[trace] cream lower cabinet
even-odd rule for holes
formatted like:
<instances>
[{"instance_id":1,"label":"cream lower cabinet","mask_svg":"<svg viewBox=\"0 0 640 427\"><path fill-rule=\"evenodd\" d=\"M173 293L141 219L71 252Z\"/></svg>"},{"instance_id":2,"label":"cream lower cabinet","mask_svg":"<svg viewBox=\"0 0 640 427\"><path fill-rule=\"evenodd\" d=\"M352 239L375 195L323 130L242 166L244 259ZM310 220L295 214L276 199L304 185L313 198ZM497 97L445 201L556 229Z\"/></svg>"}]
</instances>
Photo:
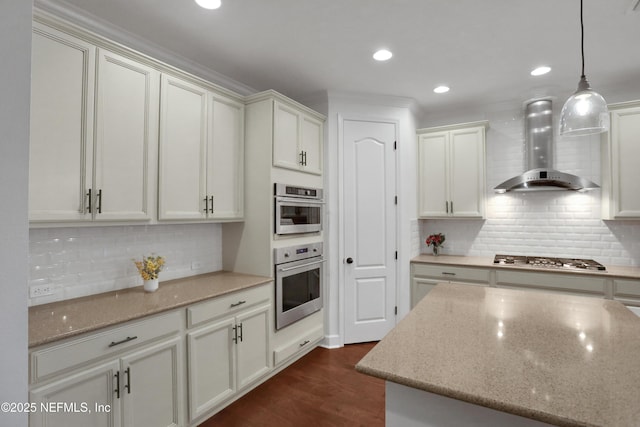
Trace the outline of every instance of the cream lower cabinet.
<instances>
[{"instance_id":1,"label":"cream lower cabinet","mask_svg":"<svg viewBox=\"0 0 640 427\"><path fill-rule=\"evenodd\" d=\"M167 74L162 75L159 164L159 220L234 220L243 219L244 107L241 103L211 92L206 88Z\"/></svg>"},{"instance_id":2,"label":"cream lower cabinet","mask_svg":"<svg viewBox=\"0 0 640 427\"><path fill-rule=\"evenodd\" d=\"M171 427L184 426L183 395L183 338L178 334L181 317L177 311L159 317L72 340L66 343L35 350L31 353L32 365L31 376L34 383L30 390L30 401L36 405L37 410L30 414L29 427L121 426L126 427L148 426ZM88 367L73 369L84 365Z\"/></svg>"},{"instance_id":3,"label":"cream lower cabinet","mask_svg":"<svg viewBox=\"0 0 640 427\"><path fill-rule=\"evenodd\" d=\"M151 171L157 140L157 125L159 105L159 72L148 66L104 49L99 48L65 33L40 24L34 24L33 41L32 104L31 127L29 208L31 221L43 222L68 221L131 221L151 219L154 186L150 186L154 176Z\"/></svg>"},{"instance_id":4,"label":"cream lower cabinet","mask_svg":"<svg viewBox=\"0 0 640 427\"><path fill-rule=\"evenodd\" d=\"M248 387L267 375L272 369L270 358L270 342L272 313L269 292L273 287L267 286L239 293L190 308L190 322L201 325L190 330L187 334L187 341L189 374L189 417L191 422L209 416ZM237 307L248 307L239 311Z\"/></svg>"},{"instance_id":5,"label":"cream lower cabinet","mask_svg":"<svg viewBox=\"0 0 640 427\"><path fill-rule=\"evenodd\" d=\"M511 270L497 270L495 276L495 282L497 287L545 291L552 291L583 296L605 297L608 279L577 274L561 274L545 272L515 271Z\"/></svg>"},{"instance_id":6,"label":"cream lower cabinet","mask_svg":"<svg viewBox=\"0 0 640 427\"><path fill-rule=\"evenodd\" d=\"M446 218L451 217L474 218L483 218L485 214L485 132L488 122L476 122L465 124L439 127L418 130L418 216L422 218Z\"/></svg>"},{"instance_id":7,"label":"cream lower cabinet","mask_svg":"<svg viewBox=\"0 0 640 427\"><path fill-rule=\"evenodd\" d=\"M484 286L489 286L491 282L491 272L487 269L453 266L446 265L430 264L411 263L411 309L439 283L455 283Z\"/></svg>"},{"instance_id":8,"label":"cream lower cabinet","mask_svg":"<svg viewBox=\"0 0 640 427\"><path fill-rule=\"evenodd\" d=\"M640 168L638 168L638 159L640 159L640 145L638 141L640 137L640 101L610 105L611 131L603 136L602 147L602 166L603 176L602 197L603 219L640 219L640 193L636 185L640 180Z\"/></svg>"}]
</instances>

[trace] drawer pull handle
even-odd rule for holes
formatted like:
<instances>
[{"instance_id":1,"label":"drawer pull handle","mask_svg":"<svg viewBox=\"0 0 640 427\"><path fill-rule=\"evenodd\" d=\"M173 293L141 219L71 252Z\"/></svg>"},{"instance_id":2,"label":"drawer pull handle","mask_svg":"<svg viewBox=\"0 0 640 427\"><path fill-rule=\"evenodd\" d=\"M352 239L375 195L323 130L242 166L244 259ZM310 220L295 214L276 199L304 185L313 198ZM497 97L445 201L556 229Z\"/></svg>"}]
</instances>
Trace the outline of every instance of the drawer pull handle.
<instances>
[{"instance_id":1,"label":"drawer pull handle","mask_svg":"<svg viewBox=\"0 0 640 427\"><path fill-rule=\"evenodd\" d=\"M456 274L457 273L446 272L442 272L442 275L455 276Z\"/></svg>"},{"instance_id":2,"label":"drawer pull handle","mask_svg":"<svg viewBox=\"0 0 640 427\"><path fill-rule=\"evenodd\" d=\"M310 342L309 340L305 340L304 342L299 344L299 347L302 347L306 345Z\"/></svg>"},{"instance_id":3,"label":"drawer pull handle","mask_svg":"<svg viewBox=\"0 0 640 427\"><path fill-rule=\"evenodd\" d=\"M230 306L230 308L233 308L241 305L247 303L245 302L247 301L243 300L241 301L240 301L236 303L232 303Z\"/></svg>"},{"instance_id":4,"label":"drawer pull handle","mask_svg":"<svg viewBox=\"0 0 640 427\"><path fill-rule=\"evenodd\" d=\"M138 338L137 336L132 336L134 337L128 337L120 341L116 342L111 342L108 346L109 348L128 342L134 340Z\"/></svg>"}]
</instances>

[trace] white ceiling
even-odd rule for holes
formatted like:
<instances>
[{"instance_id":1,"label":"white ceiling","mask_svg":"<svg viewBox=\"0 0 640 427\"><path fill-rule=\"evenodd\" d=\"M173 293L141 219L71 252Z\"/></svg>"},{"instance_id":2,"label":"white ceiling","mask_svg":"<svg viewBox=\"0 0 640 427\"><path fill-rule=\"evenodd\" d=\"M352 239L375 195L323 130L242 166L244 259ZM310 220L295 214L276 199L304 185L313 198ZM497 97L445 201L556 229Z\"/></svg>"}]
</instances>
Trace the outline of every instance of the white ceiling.
<instances>
[{"instance_id":1,"label":"white ceiling","mask_svg":"<svg viewBox=\"0 0 640 427\"><path fill-rule=\"evenodd\" d=\"M522 101L536 96L551 95L565 97L576 89L580 73L580 41L579 0L324 0L224 0L221 8L213 11L200 8L191 0L44 0L36 2L80 8L82 13L93 16L257 90L273 89L298 100L324 90L413 97L426 112L457 109L466 106L508 101ZM610 102L616 100L615 88L631 84L640 85L640 8L634 12L631 7L639 0L584 0L586 74L593 87ZM370 55L381 46L392 50L395 56L387 63L377 63ZM529 76L530 69L542 64L552 66L552 72L542 77ZM448 84L452 91L443 95L433 94L433 87Z\"/></svg>"}]
</instances>

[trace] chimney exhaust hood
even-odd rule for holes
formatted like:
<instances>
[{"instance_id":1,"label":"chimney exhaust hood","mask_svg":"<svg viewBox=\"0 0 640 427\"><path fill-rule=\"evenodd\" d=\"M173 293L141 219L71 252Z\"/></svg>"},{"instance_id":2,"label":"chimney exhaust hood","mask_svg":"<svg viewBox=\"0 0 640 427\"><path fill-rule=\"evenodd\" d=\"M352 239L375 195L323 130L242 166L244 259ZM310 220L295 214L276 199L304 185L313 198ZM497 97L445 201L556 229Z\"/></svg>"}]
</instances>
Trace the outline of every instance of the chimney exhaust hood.
<instances>
[{"instance_id":1,"label":"chimney exhaust hood","mask_svg":"<svg viewBox=\"0 0 640 427\"><path fill-rule=\"evenodd\" d=\"M503 193L511 191L535 191L584 190L599 188L598 185L587 179L553 169L553 146L552 101L548 99L540 99L529 102L525 108L525 139L526 159L528 170L522 174L507 180L494 188L496 193Z\"/></svg>"}]
</instances>

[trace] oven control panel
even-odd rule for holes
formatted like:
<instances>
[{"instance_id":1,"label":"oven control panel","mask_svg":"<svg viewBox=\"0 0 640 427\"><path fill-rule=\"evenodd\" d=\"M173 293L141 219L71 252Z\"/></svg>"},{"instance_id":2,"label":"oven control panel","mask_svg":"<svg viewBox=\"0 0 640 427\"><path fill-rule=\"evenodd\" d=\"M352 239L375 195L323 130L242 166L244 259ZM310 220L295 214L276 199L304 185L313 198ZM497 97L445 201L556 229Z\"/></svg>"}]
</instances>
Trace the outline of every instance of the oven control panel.
<instances>
[{"instance_id":1,"label":"oven control panel","mask_svg":"<svg viewBox=\"0 0 640 427\"><path fill-rule=\"evenodd\" d=\"M308 244L292 246L274 249L274 263L278 264L315 257L322 256L323 252L323 242L317 242Z\"/></svg>"}]
</instances>

